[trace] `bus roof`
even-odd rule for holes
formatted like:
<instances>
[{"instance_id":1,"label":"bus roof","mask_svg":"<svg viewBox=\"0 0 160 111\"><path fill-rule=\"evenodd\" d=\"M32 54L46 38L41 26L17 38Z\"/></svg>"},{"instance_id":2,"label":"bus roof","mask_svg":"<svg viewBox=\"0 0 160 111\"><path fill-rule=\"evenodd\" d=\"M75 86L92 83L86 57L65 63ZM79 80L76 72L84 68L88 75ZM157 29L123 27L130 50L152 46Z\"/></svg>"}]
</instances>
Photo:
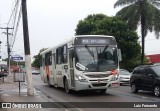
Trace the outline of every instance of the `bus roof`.
<instances>
[{"instance_id":1,"label":"bus roof","mask_svg":"<svg viewBox=\"0 0 160 111\"><path fill-rule=\"evenodd\" d=\"M58 45L47 49L41 52L40 55L41 55L47 52L51 51L51 50L66 44L66 43L73 42L75 38L80 37L108 37L115 38L113 36L105 35L75 35L75 36L62 43Z\"/></svg>"},{"instance_id":2,"label":"bus roof","mask_svg":"<svg viewBox=\"0 0 160 111\"><path fill-rule=\"evenodd\" d=\"M73 37L76 37L74 38L79 37L112 37L114 36L106 35L77 35Z\"/></svg>"}]
</instances>

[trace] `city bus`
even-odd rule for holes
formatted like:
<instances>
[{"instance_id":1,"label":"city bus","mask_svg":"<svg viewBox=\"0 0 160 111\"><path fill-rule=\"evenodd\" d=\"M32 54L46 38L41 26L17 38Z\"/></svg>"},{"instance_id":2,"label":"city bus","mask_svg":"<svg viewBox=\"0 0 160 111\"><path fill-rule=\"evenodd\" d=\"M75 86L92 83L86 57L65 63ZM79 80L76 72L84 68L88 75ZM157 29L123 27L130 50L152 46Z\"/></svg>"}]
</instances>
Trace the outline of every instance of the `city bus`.
<instances>
[{"instance_id":1,"label":"city bus","mask_svg":"<svg viewBox=\"0 0 160 111\"><path fill-rule=\"evenodd\" d=\"M118 71L119 67L119 62L122 58L120 49L118 49L116 40L113 36L99 35L77 35L79 36L75 36L71 39L55 47L49 48L40 53L41 57L40 68L41 77L42 81L43 81L49 85L52 85L56 87L60 87L64 88L66 93L70 93L72 90L76 91L91 90L98 91L103 93L106 92L107 88L118 87L119 85Z\"/></svg>"}]
</instances>

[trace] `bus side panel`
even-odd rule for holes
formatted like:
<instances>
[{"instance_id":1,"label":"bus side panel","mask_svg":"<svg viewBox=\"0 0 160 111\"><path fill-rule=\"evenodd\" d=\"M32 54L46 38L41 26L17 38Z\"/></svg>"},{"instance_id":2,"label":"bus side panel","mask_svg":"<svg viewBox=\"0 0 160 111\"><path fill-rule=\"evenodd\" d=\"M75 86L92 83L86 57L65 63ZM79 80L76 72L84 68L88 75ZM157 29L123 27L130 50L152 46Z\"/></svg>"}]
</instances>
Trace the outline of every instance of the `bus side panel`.
<instances>
[{"instance_id":1,"label":"bus side panel","mask_svg":"<svg viewBox=\"0 0 160 111\"><path fill-rule=\"evenodd\" d=\"M49 77L50 85L54 85L53 74L53 70L55 69L51 68L54 66L50 65L52 66L49 66Z\"/></svg>"},{"instance_id":2,"label":"bus side panel","mask_svg":"<svg viewBox=\"0 0 160 111\"><path fill-rule=\"evenodd\" d=\"M51 66L52 70L52 77L53 85L57 85L56 72L56 54L53 54L52 57L52 68Z\"/></svg>"},{"instance_id":3,"label":"bus side panel","mask_svg":"<svg viewBox=\"0 0 160 111\"><path fill-rule=\"evenodd\" d=\"M41 79L44 83L44 78L43 67L41 66L40 69Z\"/></svg>"},{"instance_id":4,"label":"bus side panel","mask_svg":"<svg viewBox=\"0 0 160 111\"><path fill-rule=\"evenodd\" d=\"M44 83L45 82L46 84L47 80L45 68L45 62L44 55L42 55L42 65L40 70L41 72L41 77Z\"/></svg>"},{"instance_id":5,"label":"bus side panel","mask_svg":"<svg viewBox=\"0 0 160 111\"><path fill-rule=\"evenodd\" d=\"M62 80L61 82L62 74L62 65L60 64L56 64L56 74L57 84L59 87L63 87L62 83L64 82Z\"/></svg>"},{"instance_id":6,"label":"bus side panel","mask_svg":"<svg viewBox=\"0 0 160 111\"><path fill-rule=\"evenodd\" d=\"M73 56L72 52L73 54L73 49L69 49L71 50L68 50L68 56L69 54L68 58L69 62L68 60L69 66L67 67L69 67L70 81L70 85L73 90L75 87L74 73L73 62Z\"/></svg>"}]
</instances>

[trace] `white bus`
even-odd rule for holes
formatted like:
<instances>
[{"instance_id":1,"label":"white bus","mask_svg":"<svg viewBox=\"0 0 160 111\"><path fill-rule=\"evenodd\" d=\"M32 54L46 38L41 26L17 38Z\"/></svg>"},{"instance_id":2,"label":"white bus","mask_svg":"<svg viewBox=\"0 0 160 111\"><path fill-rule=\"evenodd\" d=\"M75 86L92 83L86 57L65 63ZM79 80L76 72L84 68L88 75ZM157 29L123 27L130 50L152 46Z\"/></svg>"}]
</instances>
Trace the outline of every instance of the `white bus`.
<instances>
[{"instance_id":1,"label":"white bus","mask_svg":"<svg viewBox=\"0 0 160 111\"><path fill-rule=\"evenodd\" d=\"M81 36L76 36L74 37L70 40L60 45L46 50L41 53L41 60L40 69L41 77L42 81L43 81L49 85L53 85L56 87L62 87L65 89L66 93L70 93L71 90L79 91L82 90L97 90L104 93L109 87L118 87L119 85L118 71L119 67L119 61L121 61L121 53L120 49L117 48L117 44L115 39L113 36L95 35L79 35Z\"/></svg>"}]
</instances>

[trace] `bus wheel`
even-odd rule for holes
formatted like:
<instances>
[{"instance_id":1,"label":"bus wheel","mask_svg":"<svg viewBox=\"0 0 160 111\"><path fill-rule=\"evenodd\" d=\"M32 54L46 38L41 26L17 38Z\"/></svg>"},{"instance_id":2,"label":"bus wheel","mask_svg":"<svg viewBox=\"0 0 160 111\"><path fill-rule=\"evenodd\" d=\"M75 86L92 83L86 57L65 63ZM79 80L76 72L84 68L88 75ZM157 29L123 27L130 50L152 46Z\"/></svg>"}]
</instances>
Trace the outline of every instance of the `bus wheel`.
<instances>
[{"instance_id":1,"label":"bus wheel","mask_svg":"<svg viewBox=\"0 0 160 111\"><path fill-rule=\"evenodd\" d=\"M70 92L68 82L66 78L65 77L64 84L65 91L68 95Z\"/></svg>"}]
</instances>

